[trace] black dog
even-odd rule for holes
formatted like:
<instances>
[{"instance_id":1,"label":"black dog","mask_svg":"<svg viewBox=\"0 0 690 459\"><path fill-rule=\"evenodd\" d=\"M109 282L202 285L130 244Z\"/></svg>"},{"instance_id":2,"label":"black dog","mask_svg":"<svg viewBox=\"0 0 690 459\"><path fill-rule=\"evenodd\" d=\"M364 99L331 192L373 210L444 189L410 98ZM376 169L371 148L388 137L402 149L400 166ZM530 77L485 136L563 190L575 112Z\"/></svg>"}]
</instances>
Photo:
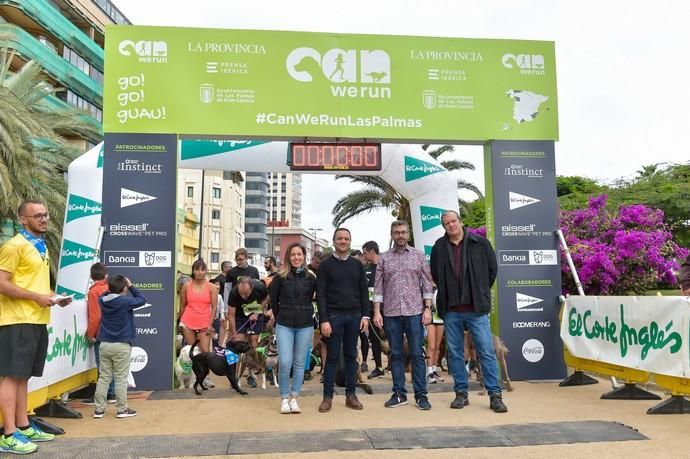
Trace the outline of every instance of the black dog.
<instances>
[{"instance_id":1,"label":"black dog","mask_svg":"<svg viewBox=\"0 0 690 459\"><path fill-rule=\"evenodd\" d=\"M242 395L247 395L246 391L241 390L237 382L236 369L236 363L228 364L225 356L212 352L204 352L194 355L194 349L198 346L198 339L192 346L189 353L192 354L192 367L196 380L193 385L194 390L197 395L201 395L198 389L199 385L203 390L207 390L203 383L210 371L219 376L226 376L233 388ZM229 341L226 346L227 349L239 355L250 350L249 344L241 341Z\"/></svg>"}]
</instances>

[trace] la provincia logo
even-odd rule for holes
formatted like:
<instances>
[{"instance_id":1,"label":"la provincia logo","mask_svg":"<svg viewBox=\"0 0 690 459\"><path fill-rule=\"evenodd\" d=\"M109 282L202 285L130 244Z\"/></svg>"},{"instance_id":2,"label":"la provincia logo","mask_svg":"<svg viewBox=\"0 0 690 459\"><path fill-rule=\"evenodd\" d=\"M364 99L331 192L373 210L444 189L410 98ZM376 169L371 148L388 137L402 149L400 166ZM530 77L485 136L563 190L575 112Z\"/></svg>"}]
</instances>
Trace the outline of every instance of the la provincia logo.
<instances>
[{"instance_id":1,"label":"la provincia logo","mask_svg":"<svg viewBox=\"0 0 690 459\"><path fill-rule=\"evenodd\" d=\"M135 191L124 188L121 188L121 208L123 208L139 204L157 199L156 197Z\"/></svg>"},{"instance_id":2,"label":"la provincia logo","mask_svg":"<svg viewBox=\"0 0 690 459\"><path fill-rule=\"evenodd\" d=\"M540 361L544 356L544 346L539 340L535 339L529 339L522 345L522 354L525 359L526 360L531 363L536 363Z\"/></svg>"}]
</instances>

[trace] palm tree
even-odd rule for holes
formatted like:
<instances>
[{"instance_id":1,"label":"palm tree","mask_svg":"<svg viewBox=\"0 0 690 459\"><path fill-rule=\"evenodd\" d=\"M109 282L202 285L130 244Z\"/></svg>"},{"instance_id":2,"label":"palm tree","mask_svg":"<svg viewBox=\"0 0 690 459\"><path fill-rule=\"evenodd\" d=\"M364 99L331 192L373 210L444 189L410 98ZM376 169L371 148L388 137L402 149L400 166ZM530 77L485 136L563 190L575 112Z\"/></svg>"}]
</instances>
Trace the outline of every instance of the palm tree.
<instances>
[{"instance_id":1,"label":"palm tree","mask_svg":"<svg viewBox=\"0 0 690 459\"><path fill-rule=\"evenodd\" d=\"M70 162L82 153L69 145L60 133L99 134L94 127L85 121L84 113L70 108L56 109L47 105L46 98L53 93L53 89L44 79L39 65L34 61L30 61L14 74L9 69L15 54L6 47L0 47L0 136L0 223L15 220L18 204L27 199L43 200L51 215L51 230L46 236L53 272L56 272L63 224L67 190L64 174Z\"/></svg>"},{"instance_id":2,"label":"palm tree","mask_svg":"<svg viewBox=\"0 0 690 459\"><path fill-rule=\"evenodd\" d=\"M411 228L411 218L409 201L389 184L379 177L371 176L356 176L344 174L338 174L335 179L349 179L351 183L356 183L364 185L363 189L349 193L337 201L332 211L333 217L333 224L336 228L349 219L360 214L383 208L389 210L394 218L407 221ZM475 166L469 162L453 159L440 161L441 165L449 171L475 170ZM458 177L457 182L458 190L468 190L474 193L479 197L483 197L479 188L463 179ZM445 153L451 153L455 150L453 145L445 145L427 152L436 160ZM468 202L458 198L459 206L464 209L468 210ZM426 151L431 146L426 144L421 147Z\"/></svg>"}]
</instances>

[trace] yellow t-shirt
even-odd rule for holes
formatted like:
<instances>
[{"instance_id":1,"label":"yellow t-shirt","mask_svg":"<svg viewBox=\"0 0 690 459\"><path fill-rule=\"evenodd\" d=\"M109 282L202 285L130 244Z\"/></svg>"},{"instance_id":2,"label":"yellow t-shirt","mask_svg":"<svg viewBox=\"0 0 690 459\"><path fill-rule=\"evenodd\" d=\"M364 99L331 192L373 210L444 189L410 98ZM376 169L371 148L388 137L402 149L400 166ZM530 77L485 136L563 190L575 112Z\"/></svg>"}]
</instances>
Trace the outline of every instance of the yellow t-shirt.
<instances>
[{"instance_id":1,"label":"yellow t-shirt","mask_svg":"<svg viewBox=\"0 0 690 459\"><path fill-rule=\"evenodd\" d=\"M17 234L0 247L0 270L5 271L12 274L12 283L26 290L42 294L50 294L50 272L48 256L42 258L37 249L21 234ZM34 301L13 298L0 294L0 326L16 324L47 324L50 319L50 308L41 307Z\"/></svg>"}]
</instances>

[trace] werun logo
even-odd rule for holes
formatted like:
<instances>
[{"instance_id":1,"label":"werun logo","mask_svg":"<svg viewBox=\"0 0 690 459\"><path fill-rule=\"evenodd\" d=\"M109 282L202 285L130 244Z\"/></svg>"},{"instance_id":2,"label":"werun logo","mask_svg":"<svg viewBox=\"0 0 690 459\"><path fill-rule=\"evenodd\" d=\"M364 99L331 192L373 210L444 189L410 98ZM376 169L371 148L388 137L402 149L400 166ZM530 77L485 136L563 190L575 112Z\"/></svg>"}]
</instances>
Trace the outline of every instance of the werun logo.
<instances>
[{"instance_id":1,"label":"werun logo","mask_svg":"<svg viewBox=\"0 0 690 459\"><path fill-rule=\"evenodd\" d=\"M124 40L119 43L118 50L122 56L138 56L139 61L143 63L167 63L167 43L164 41L151 41L143 40L135 42L131 40Z\"/></svg>"},{"instance_id":2,"label":"werun logo","mask_svg":"<svg viewBox=\"0 0 690 459\"><path fill-rule=\"evenodd\" d=\"M533 307L533 305L540 303L544 301L543 299L516 292L516 307L519 312L525 312L530 311L535 312L539 312L543 311L543 306Z\"/></svg>"},{"instance_id":3,"label":"werun logo","mask_svg":"<svg viewBox=\"0 0 690 459\"><path fill-rule=\"evenodd\" d=\"M428 230L441 225L441 217L445 210L439 208L424 206L420 206L421 219L422 227L422 231L428 231Z\"/></svg>"},{"instance_id":4,"label":"werun logo","mask_svg":"<svg viewBox=\"0 0 690 459\"><path fill-rule=\"evenodd\" d=\"M135 191L124 188L121 188L121 208L123 208L139 204L153 200L157 199L156 197Z\"/></svg>"},{"instance_id":5,"label":"werun logo","mask_svg":"<svg viewBox=\"0 0 690 459\"><path fill-rule=\"evenodd\" d=\"M405 174L405 181L408 182L444 171L446 170L439 165L432 164L410 156L405 156L404 160Z\"/></svg>"},{"instance_id":6,"label":"werun logo","mask_svg":"<svg viewBox=\"0 0 690 459\"><path fill-rule=\"evenodd\" d=\"M522 355L528 362L533 363L539 362L544 356L544 346L539 340L535 339L529 339L523 344L522 349Z\"/></svg>"},{"instance_id":7,"label":"werun logo","mask_svg":"<svg viewBox=\"0 0 690 459\"><path fill-rule=\"evenodd\" d=\"M531 205L536 203L541 202L539 199L517 193L509 192L509 209L512 210Z\"/></svg>"},{"instance_id":8,"label":"werun logo","mask_svg":"<svg viewBox=\"0 0 690 459\"><path fill-rule=\"evenodd\" d=\"M516 55L508 53L502 56L502 63L504 67L509 69L518 68L521 74L524 75L540 76L545 75L545 64L543 55L537 54L520 54Z\"/></svg>"},{"instance_id":9,"label":"werun logo","mask_svg":"<svg viewBox=\"0 0 690 459\"><path fill-rule=\"evenodd\" d=\"M391 83L391 68L389 55L381 50L346 50L338 48L331 49L322 54L312 48L306 47L300 47L291 51L286 59L286 68L289 75L294 79L300 82L312 82L318 77L338 85L330 85L331 95L335 97L364 98L391 98L391 89L387 85Z\"/></svg>"}]
</instances>

